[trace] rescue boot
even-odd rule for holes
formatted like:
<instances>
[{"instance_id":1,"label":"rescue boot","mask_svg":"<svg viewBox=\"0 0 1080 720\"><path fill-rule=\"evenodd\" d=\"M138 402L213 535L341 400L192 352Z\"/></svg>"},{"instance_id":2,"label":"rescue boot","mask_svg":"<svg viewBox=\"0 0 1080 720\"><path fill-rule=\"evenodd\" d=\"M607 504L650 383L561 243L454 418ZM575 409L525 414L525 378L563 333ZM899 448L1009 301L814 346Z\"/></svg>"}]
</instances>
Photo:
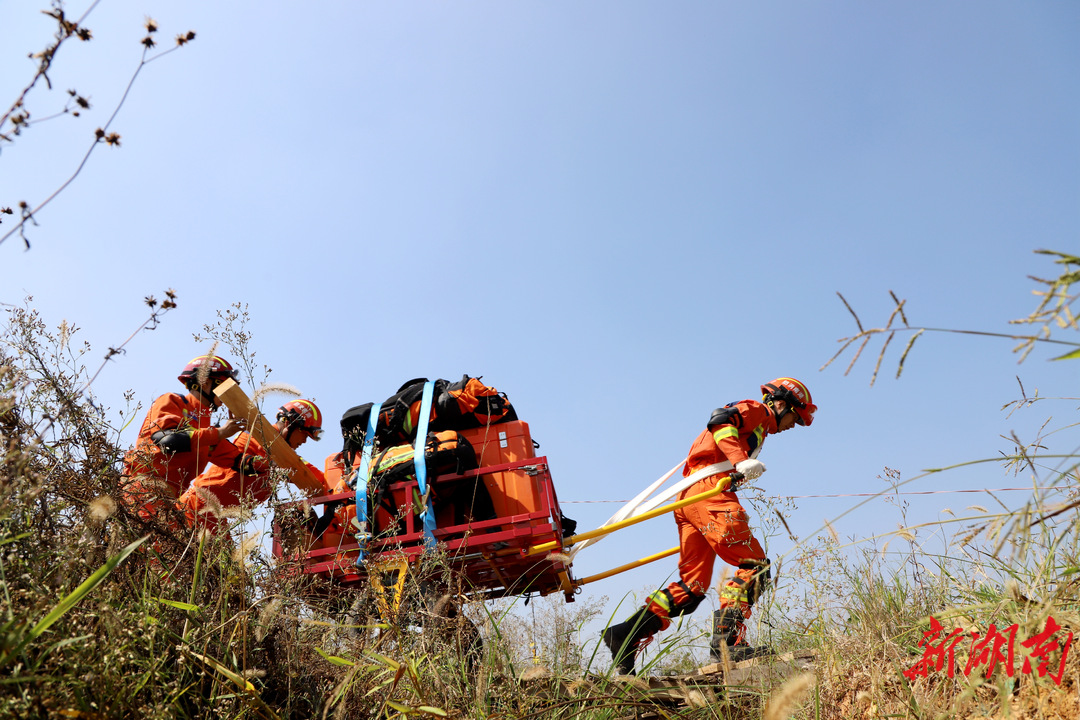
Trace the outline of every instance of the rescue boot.
<instances>
[{"instance_id":1,"label":"rescue boot","mask_svg":"<svg viewBox=\"0 0 1080 720\"><path fill-rule=\"evenodd\" d=\"M710 645L710 655L713 660L719 663L722 659L721 645L726 646L729 661L733 663L773 654L771 648L766 646L756 647L750 646L745 639L745 627L741 610L732 606L715 611L713 615L713 629Z\"/></svg>"},{"instance_id":2,"label":"rescue boot","mask_svg":"<svg viewBox=\"0 0 1080 720\"><path fill-rule=\"evenodd\" d=\"M612 653L613 663L621 675L635 675L634 665L637 651L640 643L654 635L662 629L663 623L661 618L643 606L633 615L624 622L606 628L602 633L602 639Z\"/></svg>"}]
</instances>

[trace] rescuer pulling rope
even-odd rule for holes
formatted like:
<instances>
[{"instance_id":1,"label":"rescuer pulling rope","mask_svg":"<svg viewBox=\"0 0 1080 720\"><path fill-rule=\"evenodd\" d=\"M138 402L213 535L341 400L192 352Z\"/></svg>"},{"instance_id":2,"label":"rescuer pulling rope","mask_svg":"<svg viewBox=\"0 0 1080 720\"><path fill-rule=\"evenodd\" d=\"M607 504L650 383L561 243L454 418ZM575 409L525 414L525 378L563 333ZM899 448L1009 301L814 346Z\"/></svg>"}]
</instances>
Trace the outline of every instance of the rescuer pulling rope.
<instances>
[{"instance_id":1,"label":"rescuer pulling rope","mask_svg":"<svg viewBox=\"0 0 1080 720\"><path fill-rule=\"evenodd\" d=\"M612 652L613 663L622 674L634 674L635 653L658 632L668 628L672 618L692 613L700 605L710 584L716 556L737 568L736 572L719 590L719 609L714 613L711 655L719 660L722 644L727 646L729 658L735 662L768 653L768 649L750 647L745 636L745 620L750 617L752 605L766 588L771 576L769 560L749 527L748 515L738 500L735 485L709 499L691 504L674 511L680 539L679 580L651 594L643 607L625 621L603 630L602 639ZM794 378L782 377L761 386L762 401L742 400L714 410L706 429L695 439L683 469L684 477L710 465L727 461L735 469L710 474L683 490L678 499L703 493L732 478L735 472L752 481L765 471L765 466L756 458L766 437L797 425L810 426L817 408L806 386Z\"/></svg>"}]
</instances>

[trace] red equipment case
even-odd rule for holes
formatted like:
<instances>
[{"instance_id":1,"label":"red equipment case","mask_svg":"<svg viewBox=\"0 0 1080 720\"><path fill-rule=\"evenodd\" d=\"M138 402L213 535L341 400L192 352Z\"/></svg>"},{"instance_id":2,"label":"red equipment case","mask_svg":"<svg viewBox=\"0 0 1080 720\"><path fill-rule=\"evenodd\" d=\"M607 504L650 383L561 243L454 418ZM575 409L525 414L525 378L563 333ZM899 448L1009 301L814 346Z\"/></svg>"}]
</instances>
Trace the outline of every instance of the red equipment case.
<instances>
[{"instance_id":1,"label":"red equipment case","mask_svg":"<svg viewBox=\"0 0 1080 720\"><path fill-rule=\"evenodd\" d=\"M434 497L451 497L456 489L482 481L489 492L496 517L454 525L454 508L447 503L435 505L436 518L435 541L451 566L464 579L466 594L489 598L537 593L543 596L561 590L568 602L573 601L574 584L569 563L561 553L542 552L530 555L530 548L554 541L561 550L563 541L562 517L546 457L536 457L528 426L524 421L514 421L459 432L473 445L480 468L457 475L441 476L429 480ZM357 564L362 546L347 528L354 530L355 504L338 510L339 528L326 532L319 543L306 551L284 549L279 525L275 523L274 554L279 560L296 562L301 573L320 576L340 585L353 586L367 582L368 566L378 566L381 561L403 557L413 563L427 551L419 514L419 494L416 480L391 484L386 490L391 506L398 509L396 520L384 507L375 508L372 520L375 528L396 527L395 535L377 534L364 544L365 563ZM346 469L339 453L326 460L326 481L331 488L338 485ZM336 501L355 499L355 493L351 491L308 499L307 504L317 507Z\"/></svg>"}]
</instances>

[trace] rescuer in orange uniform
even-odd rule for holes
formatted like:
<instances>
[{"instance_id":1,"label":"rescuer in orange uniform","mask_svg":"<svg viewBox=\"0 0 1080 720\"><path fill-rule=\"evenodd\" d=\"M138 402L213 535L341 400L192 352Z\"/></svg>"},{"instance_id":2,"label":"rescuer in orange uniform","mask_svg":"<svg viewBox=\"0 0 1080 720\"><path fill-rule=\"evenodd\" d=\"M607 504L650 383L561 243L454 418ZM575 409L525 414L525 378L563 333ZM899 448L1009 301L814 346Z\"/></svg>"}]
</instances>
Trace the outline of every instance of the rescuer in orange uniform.
<instances>
[{"instance_id":1,"label":"rescuer in orange uniform","mask_svg":"<svg viewBox=\"0 0 1080 720\"><path fill-rule=\"evenodd\" d=\"M242 421L231 418L220 427L211 426L211 414L222 403L214 394L213 389L226 379L236 379L237 373L228 362L218 356L204 355L191 360L177 378L189 391L187 395L169 393L161 396L154 401L141 428L134 448L126 454L123 468L124 500L143 520L151 520L162 508L172 506L180 495L209 462L221 466L230 467L239 454L235 446L225 440L243 428Z\"/></svg>"},{"instance_id":2,"label":"rescuer in orange uniform","mask_svg":"<svg viewBox=\"0 0 1080 720\"><path fill-rule=\"evenodd\" d=\"M195 478L181 497L178 506L184 513L190 525L206 528L216 535L225 528L225 520L211 511L207 511L207 494L213 495L221 507L248 506L267 501L272 495L273 487L267 450L246 432L242 432L232 444L237 448L237 461L227 468L216 466ZM310 439L318 440L322 433L323 414L312 401L303 399L288 402L278 410L274 427L283 440L294 450ZM311 464L307 467L324 483L323 473Z\"/></svg>"},{"instance_id":3,"label":"rescuer in orange uniform","mask_svg":"<svg viewBox=\"0 0 1080 720\"><path fill-rule=\"evenodd\" d=\"M602 638L612 653L614 665L624 674L633 674L637 649L671 623L671 618L692 613L704 599L711 582L716 556L738 569L719 590L719 610L714 613L711 654L719 659L721 643L727 645L730 660L737 661L762 654L762 650L747 645L744 620L750 618L752 605L768 585L771 565L748 523L748 516L738 499L735 486L717 496L684 507L674 512L680 538L679 580L651 594L643 607L627 620L603 630ZM766 468L756 457L767 435L785 431L796 425L810 426L816 410L807 387L796 379L784 376L761 386L763 401L743 400L714 410L707 427L694 441L683 470L684 477L713 464L726 461L747 480L756 479ZM732 475L731 469L704 477L681 492L679 499L707 492Z\"/></svg>"}]
</instances>

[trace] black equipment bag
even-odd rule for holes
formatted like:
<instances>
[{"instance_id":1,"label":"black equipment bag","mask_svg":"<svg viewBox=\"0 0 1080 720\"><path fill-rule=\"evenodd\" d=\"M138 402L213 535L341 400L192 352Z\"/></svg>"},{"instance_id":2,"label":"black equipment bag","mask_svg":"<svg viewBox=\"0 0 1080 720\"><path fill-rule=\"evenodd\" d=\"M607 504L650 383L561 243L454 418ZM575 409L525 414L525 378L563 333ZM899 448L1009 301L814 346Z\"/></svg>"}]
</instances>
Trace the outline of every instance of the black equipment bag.
<instances>
[{"instance_id":1,"label":"black equipment bag","mask_svg":"<svg viewBox=\"0 0 1080 720\"><path fill-rule=\"evenodd\" d=\"M472 377L464 374L461 381L452 384L442 378L435 381L428 428L433 431L468 429L517 420L516 412L504 394ZM383 449L414 442L419 422L420 407L426 378L417 378L408 381L381 404L375 434L376 447ZM341 421L344 461L349 468L354 467L363 447L373 403L367 403L351 408L343 414Z\"/></svg>"}]
</instances>

